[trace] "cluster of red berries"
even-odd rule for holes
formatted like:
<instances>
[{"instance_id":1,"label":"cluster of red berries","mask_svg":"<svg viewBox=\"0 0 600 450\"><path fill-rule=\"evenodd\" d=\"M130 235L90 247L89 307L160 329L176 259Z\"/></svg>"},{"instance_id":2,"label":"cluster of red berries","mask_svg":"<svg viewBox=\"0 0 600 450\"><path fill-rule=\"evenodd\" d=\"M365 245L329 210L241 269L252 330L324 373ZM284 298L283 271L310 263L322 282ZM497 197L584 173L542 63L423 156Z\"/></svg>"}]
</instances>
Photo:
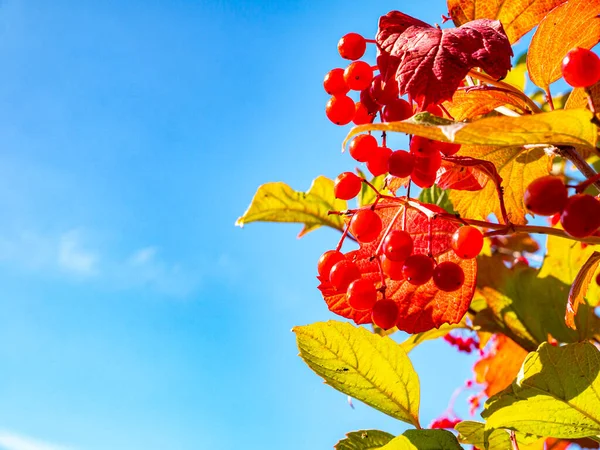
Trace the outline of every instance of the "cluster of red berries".
<instances>
[{"instance_id":1,"label":"cluster of red berries","mask_svg":"<svg viewBox=\"0 0 600 450\"><path fill-rule=\"evenodd\" d=\"M383 329L393 328L398 320L398 308L395 302L385 298L385 280L404 281L416 286L424 285L432 280L437 289L447 292L452 292L461 288L465 279L464 273L460 265L449 260L438 263L429 255L414 253L414 242L410 233L402 229L391 229L383 233L383 221L373 206L359 209L353 212L347 229L360 244L372 243L381 238L377 256L383 278L379 285L371 279L363 278L361 271L350 255L349 258L338 250L327 250L320 258L318 264L319 279L328 281L337 292L345 292L350 306L359 311L370 311L373 323ZM470 226L464 226L457 229L451 239L451 247L458 257L464 259L476 258L483 246L483 236L478 229ZM364 180L351 172L344 172L338 176L334 184L335 197L347 200L356 197Z\"/></svg>"},{"instance_id":2,"label":"cluster of red berries","mask_svg":"<svg viewBox=\"0 0 600 450\"><path fill-rule=\"evenodd\" d=\"M461 422L461 419L456 418L452 418L445 416L441 416L443 417L438 418L431 422L429 426L430 429L453 429L457 424Z\"/></svg>"},{"instance_id":3,"label":"cluster of red berries","mask_svg":"<svg viewBox=\"0 0 600 450\"><path fill-rule=\"evenodd\" d=\"M382 120L386 122L404 120L413 115L413 109L410 103L399 97L399 89L395 80L385 80L379 75L373 75L377 68L359 59L363 57L368 41L364 37L356 33L348 33L339 40L338 47L339 54L342 58L353 61L345 69L339 68L334 68L326 74L323 85L326 92L332 96L328 102L326 108L327 117L334 123L338 125L345 125L351 122L357 125L372 123L378 113L381 113ZM356 102L347 94L352 90L360 93L360 100Z\"/></svg>"},{"instance_id":4,"label":"cluster of red berries","mask_svg":"<svg viewBox=\"0 0 600 450\"><path fill-rule=\"evenodd\" d=\"M560 177L548 175L534 180L527 188L524 195L524 202L527 209L532 213L544 216L551 216L560 213L560 222L564 230L573 237L580 238L590 236L597 232L600 227L600 202L596 197L586 194L576 194L569 197L566 186Z\"/></svg>"},{"instance_id":5,"label":"cluster of red berries","mask_svg":"<svg viewBox=\"0 0 600 450\"><path fill-rule=\"evenodd\" d=\"M451 334L444 335L444 340L451 345L456 347L459 351L470 354L470 353L479 348L479 341L474 337L469 337L455 336Z\"/></svg>"},{"instance_id":6,"label":"cluster of red berries","mask_svg":"<svg viewBox=\"0 0 600 450\"><path fill-rule=\"evenodd\" d=\"M568 52L562 62L562 74L566 82L573 87L587 88L600 81L600 58L593 52L587 49L577 47Z\"/></svg>"},{"instance_id":7,"label":"cluster of red berries","mask_svg":"<svg viewBox=\"0 0 600 450\"><path fill-rule=\"evenodd\" d=\"M385 145L380 146L376 138L370 134L360 134L351 141L349 147L349 153L356 161L366 163L367 168L373 176L388 174L400 178L410 177L412 182L422 188L429 188L435 183L436 175L442 164L442 155L450 156L459 151L461 145L441 142L417 136L413 136L410 142L409 151L403 150L393 151Z\"/></svg>"}]
</instances>

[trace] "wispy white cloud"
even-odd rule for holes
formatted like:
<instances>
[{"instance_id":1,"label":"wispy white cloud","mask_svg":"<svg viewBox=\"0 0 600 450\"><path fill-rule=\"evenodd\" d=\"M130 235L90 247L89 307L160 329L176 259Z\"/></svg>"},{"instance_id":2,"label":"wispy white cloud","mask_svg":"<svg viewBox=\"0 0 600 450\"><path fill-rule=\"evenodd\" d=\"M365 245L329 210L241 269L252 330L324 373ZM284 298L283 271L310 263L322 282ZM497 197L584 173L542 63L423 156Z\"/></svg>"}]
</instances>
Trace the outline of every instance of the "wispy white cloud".
<instances>
[{"instance_id":1,"label":"wispy white cloud","mask_svg":"<svg viewBox=\"0 0 600 450\"><path fill-rule=\"evenodd\" d=\"M64 270L82 275L93 275L96 271L96 265L98 261L98 255L91 251L83 248L81 237L79 230L72 230L60 236L58 252L58 265Z\"/></svg>"},{"instance_id":2,"label":"wispy white cloud","mask_svg":"<svg viewBox=\"0 0 600 450\"><path fill-rule=\"evenodd\" d=\"M0 450L74 450L63 446L50 443L4 430L0 430Z\"/></svg>"}]
</instances>

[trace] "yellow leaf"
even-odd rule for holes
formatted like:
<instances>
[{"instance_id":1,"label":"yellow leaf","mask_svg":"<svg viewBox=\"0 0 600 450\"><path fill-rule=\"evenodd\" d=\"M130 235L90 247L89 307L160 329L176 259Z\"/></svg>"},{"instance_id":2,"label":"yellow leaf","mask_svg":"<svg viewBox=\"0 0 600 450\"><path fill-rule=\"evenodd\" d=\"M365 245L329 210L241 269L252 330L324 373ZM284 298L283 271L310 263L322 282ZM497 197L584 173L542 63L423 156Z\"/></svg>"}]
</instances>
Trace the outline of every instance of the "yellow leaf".
<instances>
[{"instance_id":1,"label":"yellow leaf","mask_svg":"<svg viewBox=\"0 0 600 450\"><path fill-rule=\"evenodd\" d=\"M542 20L532 39L528 52L527 64L529 76L534 83L544 89L552 83L562 77L561 69L562 61L569 50L575 47L590 49L600 40L600 18L597 17L600 12L600 0L571 0L558 6Z\"/></svg>"},{"instance_id":2,"label":"yellow leaf","mask_svg":"<svg viewBox=\"0 0 600 450\"><path fill-rule=\"evenodd\" d=\"M500 20L502 23L511 43L515 42L532 29L555 7L565 2L567 0L513 0L509 1L501 0L448 0L448 9L454 23L458 26L475 19L483 18Z\"/></svg>"},{"instance_id":3,"label":"yellow leaf","mask_svg":"<svg viewBox=\"0 0 600 450\"><path fill-rule=\"evenodd\" d=\"M526 60L527 56L527 52L523 52L518 58L515 64L504 79L503 81L515 87L524 92L525 90L527 78L526 76L527 68Z\"/></svg>"},{"instance_id":4,"label":"yellow leaf","mask_svg":"<svg viewBox=\"0 0 600 450\"><path fill-rule=\"evenodd\" d=\"M465 319L463 318L459 324L444 324L438 328L434 328L428 331L411 335L399 345L408 353L421 343L425 341L439 338L448 334L451 330L458 329L469 329Z\"/></svg>"},{"instance_id":5,"label":"yellow leaf","mask_svg":"<svg viewBox=\"0 0 600 450\"><path fill-rule=\"evenodd\" d=\"M445 102L444 106L456 121L460 121L477 117L488 113L500 106L510 105L522 113L529 111L525 103L522 99L508 91L503 91L492 88L484 90L480 89L462 90L456 91L451 102Z\"/></svg>"},{"instance_id":6,"label":"yellow leaf","mask_svg":"<svg viewBox=\"0 0 600 450\"><path fill-rule=\"evenodd\" d=\"M344 141L343 146L355 135L374 130L412 134L435 140L462 144L494 146L511 146L533 144L576 145L590 146L595 147L598 137L596 125L592 123L593 115L589 110L579 109L557 110L551 112L515 117L502 116L485 118L466 123L462 122L456 122L434 116L428 113L420 113L405 121L369 124L354 127L349 133Z\"/></svg>"},{"instance_id":7,"label":"yellow leaf","mask_svg":"<svg viewBox=\"0 0 600 450\"><path fill-rule=\"evenodd\" d=\"M523 197L526 188L533 180L549 174L551 157L546 154L543 148L505 147L462 146L460 156L467 156L492 162L496 167L502 180L502 186L504 190L504 200L509 219L513 224L526 224L525 216L526 210ZM487 181L482 190L476 191L462 191L454 190L450 192L450 199L455 209L463 217L485 220L492 211L499 220L503 220L497 191L493 182Z\"/></svg>"},{"instance_id":8,"label":"yellow leaf","mask_svg":"<svg viewBox=\"0 0 600 450\"><path fill-rule=\"evenodd\" d=\"M569 96L565 105L565 109L583 109L588 107L588 98L584 88L574 88ZM589 88L591 95L592 100L595 107L596 111L600 111L600 83L596 83Z\"/></svg>"},{"instance_id":9,"label":"yellow leaf","mask_svg":"<svg viewBox=\"0 0 600 450\"><path fill-rule=\"evenodd\" d=\"M405 351L389 337L382 337L372 333L361 327L356 327L348 323L331 321L315 323L310 325L294 327L300 355L310 368L324 379L326 383L345 394L357 399L390 416L414 425L419 428L418 412L419 408L419 379Z\"/></svg>"},{"instance_id":10,"label":"yellow leaf","mask_svg":"<svg viewBox=\"0 0 600 450\"><path fill-rule=\"evenodd\" d=\"M595 251L590 256L581 268L574 281L569 293L565 319L567 325L572 329L576 329L575 318L578 308L580 304L585 304L585 297L588 287L592 280L593 275L596 271L600 262L600 253Z\"/></svg>"},{"instance_id":11,"label":"yellow leaf","mask_svg":"<svg viewBox=\"0 0 600 450\"><path fill-rule=\"evenodd\" d=\"M310 188L306 193L294 190L283 182L268 183L260 186L245 213L236 221L236 225L241 227L248 223L255 222L276 222L303 223L304 227L298 237L303 235L321 226L328 226L340 230L344 230L344 222L342 216L327 214L331 210L344 210L348 207L346 201L334 198L333 181L323 176L319 176L313 182Z\"/></svg>"}]
</instances>

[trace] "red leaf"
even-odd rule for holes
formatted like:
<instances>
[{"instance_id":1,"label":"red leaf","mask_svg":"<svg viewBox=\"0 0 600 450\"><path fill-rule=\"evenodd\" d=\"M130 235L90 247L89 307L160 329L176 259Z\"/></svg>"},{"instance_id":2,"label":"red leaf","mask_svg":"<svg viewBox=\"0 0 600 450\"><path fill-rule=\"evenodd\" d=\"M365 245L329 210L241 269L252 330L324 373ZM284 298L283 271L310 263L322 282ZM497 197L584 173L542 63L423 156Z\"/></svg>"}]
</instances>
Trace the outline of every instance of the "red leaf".
<instances>
[{"instance_id":1,"label":"red leaf","mask_svg":"<svg viewBox=\"0 0 600 450\"><path fill-rule=\"evenodd\" d=\"M438 261L452 261L460 265L465 275L465 282L459 290L452 292L439 291L431 280L423 286L415 286L405 281L395 281L386 279L386 297L397 302L400 312L397 327L409 333L416 333L439 327L446 323L458 323L466 313L475 291L476 267L476 259L464 260L457 257L453 251L449 251L451 236L459 225L436 217L432 223L431 230L432 234L431 251ZM381 277L377 260L372 257L391 220L399 212L405 208L401 204L376 210L383 220L384 230L378 239L371 243L361 245L360 249L347 254L347 257L355 261L358 265L364 278L371 279L379 285ZM348 303L344 292L335 291L329 283L321 281L320 289L329 308L334 313L353 320L358 324L371 323L370 311L356 311ZM406 211L407 219L406 229L414 237L414 254L427 254L429 250L429 220L425 214L409 207ZM437 212L444 211L435 205L425 205L430 209ZM401 218L395 222L393 229L401 229L402 222Z\"/></svg>"},{"instance_id":2,"label":"red leaf","mask_svg":"<svg viewBox=\"0 0 600 450\"><path fill-rule=\"evenodd\" d=\"M440 30L397 11L393 11L380 18L377 38L380 54L377 61L384 78L388 79L394 76L398 83L401 96L407 94L416 101L421 109L431 104L437 104L443 101L450 100L464 78L472 68L479 67L492 77L499 79L504 78L511 67L512 48L500 21L484 19L473 20L457 28Z\"/></svg>"},{"instance_id":3,"label":"red leaf","mask_svg":"<svg viewBox=\"0 0 600 450\"><path fill-rule=\"evenodd\" d=\"M451 189L471 191L477 191L483 189L484 185L488 181L488 177L480 171L473 167L462 166L451 163L447 161L443 161L441 167L437 173L436 185L442 189Z\"/></svg>"}]
</instances>

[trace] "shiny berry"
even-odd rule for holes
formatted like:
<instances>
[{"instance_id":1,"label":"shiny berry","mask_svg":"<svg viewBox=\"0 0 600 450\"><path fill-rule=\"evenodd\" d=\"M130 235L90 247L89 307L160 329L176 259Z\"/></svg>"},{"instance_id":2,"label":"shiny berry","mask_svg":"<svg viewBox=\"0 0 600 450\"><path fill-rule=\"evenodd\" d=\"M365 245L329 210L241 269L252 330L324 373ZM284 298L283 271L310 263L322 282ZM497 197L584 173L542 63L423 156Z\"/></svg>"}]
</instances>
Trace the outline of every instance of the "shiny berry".
<instances>
[{"instance_id":1,"label":"shiny berry","mask_svg":"<svg viewBox=\"0 0 600 450\"><path fill-rule=\"evenodd\" d=\"M374 241L378 237L382 230L382 222L380 216L374 211L370 209L364 209L356 212L351 219L349 227L352 234L360 243L366 243Z\"/></svg>"},{"instance_id":2,"label":"shiny berry","mask_svg":"<svg viewBox=\"0 0 600 450\"><path fill-rule=\"evenodd\" d=\"M573 87L588 87L600 81L600 58L592 51L582 48L575 48L567 53L562 62L562 74L566 82Z\"/></svg>"},{"instance_id":3,"label":"shiny berry","mask_svg":"<svg viewBox=\"0 0 600 450\"><path fill-rule=\"evenodd\" d=\"M388 160L388 171L391 175L402 178L409 176L412 172L415 164L415 159L413 155L406 151L400 150L392 152Z\"/></svg>"},{"instance_id":4,"label":"shiny berry","mask_svg":"<svg viewBox=\"0 0 600 450\"><path fill-rule=\"evenodd\" d=\"M339 41L337 46L339 54L342 58L350 60L357 60L361 58L364 54L366 49L366 39L359 34L355 33L348 33L342 37Z\"/></svg>"},{"instance_id":5,"label":"shiny berry","mask_svg":"<svg viewBox=\"0 0 600 450\"><path fill-rule=\"evenodd\" d=\"M333 96L338 95L345 95L350 90L347 85L344 79L344 69L339 68L335 68L328 72L325 77L323 83L325 91L329 94Z\"/></svg>"},{"instance_id":6,"label":"shiny berry","mask_svg":"<svg viewBox=\"0 0 600 450\"><path fill-rule=\"evenodd\" d=\"M379 146L373 151L366 162L367 168L373 176L377 176L385 174L388 170L388 164L389 158L392 154L392 150L387 147L383 147Z\"/></svg>"},{"instance_id":7,"label":"shiny berry","mask_svg":"<svg viewBox=\"0 0 600 450\"><path fill-rule=\"evenodd\" d=\"M405 100L401 98L396 98L385 106L382 112L382 121L385 122L401 121L410 118L413 114L413 110L411 105Z\"/></svg>"},{"instance_id":8,"label":"shiny berry","mask_svg":"<svg viewBox=\"0 0 600 450\"><path fill-rule=\"evenodd\" d=\"M412 254L413 248L413 240L411 236L408 232L401 230L393 230L388 233L383 242L382 246L383 252L387 259L394 261L404 261Z\"/></svg>"},{"instance_id":9,"label":"shiny berry","mask_svg":"<svg viewBox=\"0 0 600 450\"><path fill-rule=\"evenodd\" d=\"M535 214L545 216L550 216L561 212L567 203L568 195L567 189L562 179L559 177L549 175L538 178L529 184L524 193L524 202L527 209Z\"/></svg>"},{"instance_id":10,"label":"shiny berry","mask_svg":"<svg viewBox=\"0 0 600 450\"><path fill-rule=\"evenodd\" d=\"M362 125L372 123L375 118L375 114L371 114L365 106L360 102L355 103L355 113L354 117L351 121L356 125Z\"/></svg>"},{"instance_id":11,"label":"shiny berry","mask_svg":"<svg viewBox=\"0 0 600 450\"><path fill-rule=\"evenodd\" d=\"M437 288L446 292L451 292L459 289L464 283L464 273L461 267L456 263L449 261L444 261L436 266L433 272L433 281Z\"/></svg>"},{"instance_id":12,"label":"shiny berry","mask_svg":"<svg viewBox=\"0 0 600 450\"><path fill-rule=\"evenodd\" d=\"M424 137L419 136L415 136L411 139L410 146L410 152L416 156L422 157L426 157L432 155L440 153L439 146L440 142L429 139Z\"/></svg>"},{"instance_id":13,"label":"shiny berry","mask_svg":"<svg viewBox=\"0 0 600 450\"><path fill-rule=\"evenodd\" d=\"M362 187L362 179L355 174L351 172L342 172L336 179L334 183L334 194L336 198L344 200L349 200L357 196L360 191Z\"/></svg>"},{"instance_id":14,"label":"shiny berry","mask_svg":"<svg viewBox=\"0 0 600 450\"><path fill-rule=\"evenodd\" d=\"M422 254L417 254L409 257L405 260L403 267L403 274L405 279L410 283L414 285L422 285L428 282L432 277L434 269L434 263L433 259L426 255Z\"/></svg>"},{"instance_id":15,"label":"shiny berry","mask_svg":"<svg viewBox=\"0 0 600 450\"><path fill-rule=\"evenodd\" d=\"M373 307L372 314L372 320L375 325L385 330L393 328L397 321L399 312L397 304L393 300L385 299L377 301Z\"/></svg>"},{"instance_id":16,"label":"shiny berry","mask_svg":"<svg viewBox=\"0 0 600 450\"><path fill-rule=\"evenodd\" d=\"M431 153L426 156L422 157L416 157L415 160L414 170L424 173L431 173L435 174L441 166L442 160L441 153L436 149Z\"/></svg>"},{"instance_id":17,"label":"shiny berry","mask_svg":"<svg viewBox=\"0 0 600 450\"><path fill-rule=\"evenodd\" d=\"M374 136L367 134L362 134L355 137L350 143L349 148L349 152L352 157L356 160L360 162L366 162L369 158L371 154L375 151L378 146L377 140Z\"/></svg>"},{"instance_id":18,"label":"shiny berry","mask_svg":"<svg viewBox=\"0 0 600 450\"><path fill-rule=\"evenodd\" d=\"M361 91L369 87L373 78L373 70L369 64L364 61L354 61L344 70L344 79L348 87L352 90Z\"/></svg>"},{"instance_id":19,"label":"shiny berry","mask_svg":"<svg viewBox=\"0 0 600 450\"><path fill-rule=\"evenodd\" d=\"M362 278L359 278L351 283L348 287L347 294L347 299L351 307L357 310L370 310L374 305L377 300L377 291L373 281Z\"/></svg>"},{"instance_id":20,"label":"shiny berry","mask_svg":"<svg viewBox=\"0 0 600 450\"><path fill-rule=\"evenodd\" d=\"M345 259L344 255L340 252L335 250L328 250L321 255L318 262L318 273L320 277L324 277L329 280L329 275L334 264Z\"/></svg>"},{"instance_id":21,"label":"shiny berry","mask_svg":"<svg viewBox=\"0 0 600 450\"><path fill-rule=\"evenodd\" d=\"M457 144L445 142L439 142L438 147L439 151L446 156L450 156L454 155L460 150L461 146L461 144Z\"/></svg>"},{"instance_id":22,"label":"shiny berry","mask_svg":"<svg viewBox=\"0 0 600 450\"><path fill-rule=\"evenodd\" d=\"M600 202L593 196L585 194L579 194L569 197L565 206L561 214L560 222L566 232L574 237L580 238L590 236L600 227Z\"/></svg>"},{"instance_id":23,"label":"shiny berry","mask_svg":"<svg viewBox=\"0 0 600 450\"><path fill-rule=\"evenodd\" d=\"M390 259L383 255L381 258L381 266L383 271L386 276L392 280L399 281L404 280L404 276L402 271L404 262L402 261L394 261Z\"/></svg>"},{"instance_id":24,"label":"shiny berry","mask_svg":"<svg viewBox=\"0 0 600 450\"><path fill-rule=\"evenodd\" d=\"M354 118L355 112L355 104L353 100L346 95L338 95L330 98L326 106L326 114L330 121L337 125L346 125Z\"/></svg>"},{"instance_id":25,"label":"shiny berry","mask_svg":"<svg viewBox=\"0 0 600 450\"><path fill-rule=\"evenodd\" d=\"M435 184L436 177L436 173L426 173L415 170L411 174L411 180L414 184L423 189L431 187Z\"/></svg>"},{"instance_id":26,"label":"shiny berry","mask_svg":"<svg viewBox=\"0 0 600 450\"><path fill-rule=\"evenodd\" d=\"M336 290L345 291L352 282L360 278L361 274L359 268L354 262L344 259L334 264L331 269L329 276L329 280L331 284Z\"/></svg>"},{"instance_id":27,"label":"shiny berry","mask_svg":"<svg viewBox=\"0 0 600 450\"><path fill-rule=\"evenodd\" d=\"M383 106L389 104L398 98L399 93L398 84L394 78L389 79L386 83L380 74L379 74L373 78L370 88L370 96L374 101Z\"/></svg>"},{"instance_id":28,"label":"shiny berry","mask_svg":"<svg viewBox=\"0 0 600 450\"><path fill-rule=\"evenodd\" d=\"M484 242L482 233L477 228L469 226L462 226L455 231L451 239L451 247L457 256L463 259L471 259L476 257L481 251Z\"/></svg>"}]
</instances>

